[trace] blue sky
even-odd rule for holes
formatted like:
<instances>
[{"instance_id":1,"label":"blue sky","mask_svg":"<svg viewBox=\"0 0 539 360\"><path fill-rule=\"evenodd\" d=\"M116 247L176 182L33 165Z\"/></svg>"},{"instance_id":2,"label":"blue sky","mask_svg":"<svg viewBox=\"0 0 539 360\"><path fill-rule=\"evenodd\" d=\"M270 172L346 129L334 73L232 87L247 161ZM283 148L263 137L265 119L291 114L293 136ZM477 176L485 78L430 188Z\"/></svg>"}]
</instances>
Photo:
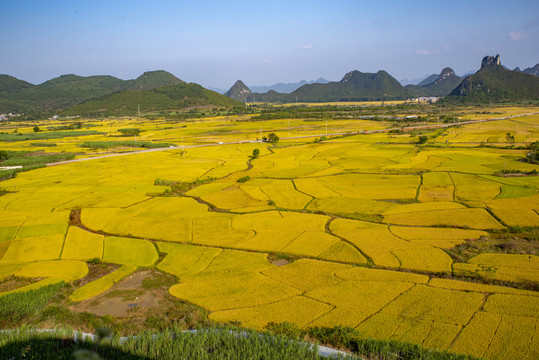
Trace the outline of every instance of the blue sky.
<instances>
[{"instance_id":1,"label":"blue sky","mask_svg":"<svg viewBox=\"0 0 539 360\"><path fill-rule=\"evenodd\" d=\"M183 80L213 87L228 89L239 78L249 85L268 85L279 82L295 82L323 77L329 80L340 80L346 72L356 69L363 72L387 71L397 79L421 77L426 74L439 73L443 67L450 66L459 74L478 69L482 56L500 54L503 64L510 68L532 66L539 62L539 0L489 1L476 0L460 1L366 1L326 0L182 1L155 0L151 1L95 0L89 1L0 0L0 47L0 72L37 84L62 74L73 73L85 76L106 74L130 80L149 70L167 70Z\"/></svg>"}]
</instances>

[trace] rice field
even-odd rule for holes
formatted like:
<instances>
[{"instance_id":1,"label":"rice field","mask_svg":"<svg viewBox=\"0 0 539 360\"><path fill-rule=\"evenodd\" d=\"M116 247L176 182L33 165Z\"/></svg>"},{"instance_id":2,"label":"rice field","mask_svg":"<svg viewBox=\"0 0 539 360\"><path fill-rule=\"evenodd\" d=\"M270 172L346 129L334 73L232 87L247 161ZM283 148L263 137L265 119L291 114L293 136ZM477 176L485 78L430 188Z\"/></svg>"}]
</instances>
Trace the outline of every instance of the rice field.
<instances>
[{"instance_id":1,"label":"rice field","mask_svg":"<svg viewBox=\"0 0 539 360\"><path fill-rule=\"evenodd\" d=\"M132 119L94 121L99 134L44 140L43 152L78 151L81 158L99 155L100 150L78 147L84 141L105 141L120 128L141 127L140 141L175 143L179 148L78 162L33 170L1 182L0 203L0 280L15 277L31 279L32 283L0 293L22 292L63 281L72 283L87 276L90 259L120 265L119 269L79 286L69 296L74 303L94 298L140 268L152 268L175 276L177 282L168 289L171 296L207 309L211 320L262 329L270 322L291 322L302 328L318 326L351 326L372 339L405 341L440 350L460 352L491 359L513 358L536 359L539 351L535 342L539 326L538 254L482 253L463 261L449 255L448 250L514 227L539 227L539 176L500 176L500 170L539 171L539 166L519 161L527 150L478 146L483 142L498 145L515 122L507 120L449 128L437 135L427 132L431 146L416 146L407 135L399 137L382 133L346 136L315 142L310 138L282 140L275 146L256 142L189 148L214 142L252 140L270 131L289 136L319 135L324 121L289 120L285 119L256 122L236 117L215 117L180 124ZM539 139L536 116L520 117L516 139L523 144ZM379 122L369 120L331 120L334 132L382 128ZM0 143L0 149L27 149L30 143ZM476 119L478 115L464 111L464 118ZM128 151L125 147L106 150L114 152ZM519 109L495 109L513 114ZM259 156L252 159L253 149L259 149ZM531 284L532 290L516 289Z\"/></svg>"}]
</instances>

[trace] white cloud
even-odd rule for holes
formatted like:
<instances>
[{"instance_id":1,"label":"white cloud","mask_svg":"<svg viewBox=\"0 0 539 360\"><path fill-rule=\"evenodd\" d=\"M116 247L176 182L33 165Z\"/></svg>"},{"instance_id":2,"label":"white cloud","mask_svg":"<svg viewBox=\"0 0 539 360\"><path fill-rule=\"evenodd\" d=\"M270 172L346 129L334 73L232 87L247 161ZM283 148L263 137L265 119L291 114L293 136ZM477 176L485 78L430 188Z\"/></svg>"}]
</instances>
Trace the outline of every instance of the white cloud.
<instances>
[{"instance_id":1,"label":"white cloud","mask_svg":"<svg viewBox=\"0 0 539 360\"><path fill-rule=\"evenodd\" d=\"M303 50L312 49L313 47L313 45L302 45L304 46L299 46L299 49Z\"/></svg>"},{"instance_id":2,"label":"white cloud","mask_svg":"<svg viewBox=\"0 0 539 360\"><path fill-rule=\"evenodd\" d=\"M425 56L436 54L440 54L442 52L438 49L430 50L422 49L422 50L415 51L416 55Z\"/></svg>"},{"instance_id":3,"label":"white cloud","mask_svg":"<svg viewBox=\"0 0 539 360\"><path fill-rule=\"evenodd\" d=\"M509 40L514 41L518 41L525 40L528 36L528 35L522 32L510 32L509 35Z\"/></svg>"}]
</instances>

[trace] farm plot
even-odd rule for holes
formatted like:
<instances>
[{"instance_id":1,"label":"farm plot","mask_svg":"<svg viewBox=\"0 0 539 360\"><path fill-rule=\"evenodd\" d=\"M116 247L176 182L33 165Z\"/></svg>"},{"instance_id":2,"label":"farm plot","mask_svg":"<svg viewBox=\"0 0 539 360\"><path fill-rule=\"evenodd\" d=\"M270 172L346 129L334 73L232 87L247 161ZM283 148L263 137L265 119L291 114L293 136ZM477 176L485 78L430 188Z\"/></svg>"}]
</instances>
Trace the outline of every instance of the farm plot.
<instances>
[{"instance_id":1,"label":"farm plot","mask_svg":"<svg viewBox=\"0 0 539 360\"><path fill-rule=\"evenodd\" d=\"M448 347L453 339L458 335L461 329L481 306L485 296L481 294L433 288L423 285L416 285L376 314L361 324L357 329L367 336L380 339L391 339L418 343L431 348L444 349Z\"/></svg>"},{"instance_id":2,"label":"farm plot","mask_svg":"<svg viewBox=\"0 0 539 360\"><path fill-rule=\"evenodd\" d=\"M452 268L456 274L469 276L478 275L485 278L519 282L526 281L535 282L539 282L539 257L532 255L508 254L500 254L486 253L475 256L466 263L455 263Z\"/></svg>"},{"instance_id":3,"label":"farm plot","mask_svg":"<svg viewBox=\"0 0 539 360\"><path fill-rule=\"evenodd\" d=\"M331 231L340 236L348 240L369 257L377 265L396 268L400 267L410 269L437 272L450 272L452 261L446 253L439 249L426 245L422 245L401 239L392 234L387 225L376 224L353 220L338 219L330 223Z\"/></svg>"}]
</instances>

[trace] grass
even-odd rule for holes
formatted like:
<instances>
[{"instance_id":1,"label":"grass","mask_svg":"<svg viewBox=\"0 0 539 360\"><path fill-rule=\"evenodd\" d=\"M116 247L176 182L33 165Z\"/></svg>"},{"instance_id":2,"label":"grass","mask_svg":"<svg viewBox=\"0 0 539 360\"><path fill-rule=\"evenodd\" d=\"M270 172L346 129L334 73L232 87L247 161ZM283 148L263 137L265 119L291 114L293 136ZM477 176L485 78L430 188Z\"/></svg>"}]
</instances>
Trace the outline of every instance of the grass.
<instances>
[{"instance_id":1,"label":"grass","mask_svg":"<svg viewBox=\"0 0 539 360\"><path fill-rule=\"evenodd\" d=\"M102 134L95 130L84 130L82 131L71 131L49 132L21 133L0 133L0 142L15 142L31 140L60 139L58 138L73 137L95 135Z\"/></svg>"},{"instance_id":2,"label":"grass","mask_svg":"<svg viewBox=\"0 0 539 360\"><path fill-rule=\"evenodd\" d=\"M281 360L326 359L317 354L317 346L313 347L307 342L297 341L302 335L310 340L345 348L362 357L370 359L403 360L474 360L471 356L459 355L424 349L419 346L405 343L380 341L361 338L356 330L344 327L328 328L313 328L303 333L287 323L273 324L270 328L273 332L238 331L232 328L222 328L200 329L195 333L187 332L180 332L175 329L168 329L160 334L146 332L122 342L118 337L104 337L107 332L103 330L99 332L103 337L95 341L73 342L74 333L68 330L39 333L25 328L0 336L0 354L3 358L20 359L24 358L41 359L65 359L85 355L89 358L124 359L212 359L245 360L256 359ZM340 356L333 359L356 358L352 356Z\"/></svg>"},{"instance_id":3,"label":"grass","mask_svg":"<svg viewBox=\"0 0 539 360\"><path fill-rule=\"evenodd\" d=\"M24 292L10 294L0 297L0 325L2 328L11 327L16 324L27 323L28 319L32 317L38 316L51 299L62 291L66 284L62 282L50 285L37 289Z\"/></svg>"},{"instance_id":4,"label":"grass","mask_svg":"<svg viewBox=\"0 0 539 360\"><path fill-rule=\"evenodd\" d=\"M168 143L157 143L146 141L87 141L80 144L79 146L84 148L99 149L107 149L121 147L144 148L148 149L155 148L165 148L173 146L176 146L176 144Z\"/></svg>"}]
</instances>

